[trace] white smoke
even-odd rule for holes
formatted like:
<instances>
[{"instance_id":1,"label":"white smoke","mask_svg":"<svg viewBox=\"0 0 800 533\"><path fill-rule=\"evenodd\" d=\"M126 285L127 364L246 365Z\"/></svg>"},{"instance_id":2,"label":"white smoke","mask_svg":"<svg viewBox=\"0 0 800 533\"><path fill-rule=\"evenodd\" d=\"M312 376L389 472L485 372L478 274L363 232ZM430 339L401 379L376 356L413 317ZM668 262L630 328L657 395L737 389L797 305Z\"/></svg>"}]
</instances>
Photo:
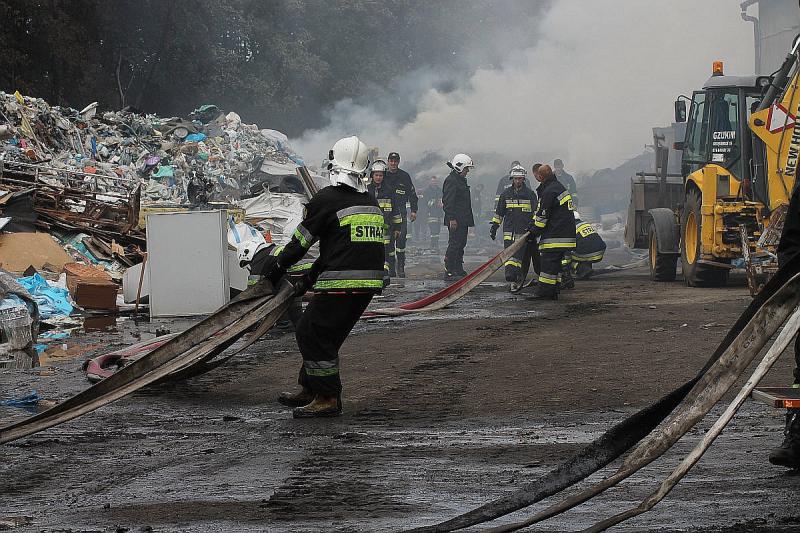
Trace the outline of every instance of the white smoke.
<instances>
[{"instance_id":1,"label":"white smoke","mask_svg":"<svg viewBox=\"0 0 800 533\"><path fill-rule=\"evenodd\" d=\"M497 69L476 71L455 82L457 89L444 92L430 86L431 76L421 76L416 90L403 89L403 96L416 95L416 113L400 124L387 109L348 101L340 102L329 112L330 124L323 129L306 132L292 144L314 165L338 138L357 133L368 145L380 147L382 155L394 150L402 154L404 168L422 160L438 162L417 170L445 173L444 160L457 152L469 153L476 160L478 173L501 176L512 159L520 159L528 168L534 161L550 161L557 156L565 160L567 168L578 172L617 165L640 152L652 139L651 128L672 122L674 98L700 87L710 74L713 60L724 59L726 74L752 74L754 58L752 26L740 19L739 0L558 0L528 29L539 34L538 45L522 50L509 50L507 60Z\"/></svg>"}]
</instances>

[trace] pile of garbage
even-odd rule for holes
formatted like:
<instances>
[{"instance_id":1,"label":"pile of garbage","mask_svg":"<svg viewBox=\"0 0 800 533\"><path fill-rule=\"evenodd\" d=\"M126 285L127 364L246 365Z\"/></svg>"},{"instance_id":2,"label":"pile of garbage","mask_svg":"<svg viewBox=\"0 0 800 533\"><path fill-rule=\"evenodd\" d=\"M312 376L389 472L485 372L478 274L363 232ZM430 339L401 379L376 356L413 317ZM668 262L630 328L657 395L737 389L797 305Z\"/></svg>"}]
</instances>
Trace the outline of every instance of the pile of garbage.
<instances>
[{"instance_id":1,"label":"pile of garbage","mask_svg":"<svg viewBox=\"0 0 800 533\"><path fill-rule=\"evenodd\" d=\"M280 186L280 178L295 176L295 168L305 164L291 148L285 135L280 132L244 123L235 112L224 112L214 105L204 105L194 110L188 119L139 114L130 109L99 113L96 101L81 110L51 105L41 99L0 92L0 164L7 170L36 171L38 179L58 186L122 195L141 187L141 204L181 204L233 200L258 195L267 187Z\"/></svg>"}]
</instances>

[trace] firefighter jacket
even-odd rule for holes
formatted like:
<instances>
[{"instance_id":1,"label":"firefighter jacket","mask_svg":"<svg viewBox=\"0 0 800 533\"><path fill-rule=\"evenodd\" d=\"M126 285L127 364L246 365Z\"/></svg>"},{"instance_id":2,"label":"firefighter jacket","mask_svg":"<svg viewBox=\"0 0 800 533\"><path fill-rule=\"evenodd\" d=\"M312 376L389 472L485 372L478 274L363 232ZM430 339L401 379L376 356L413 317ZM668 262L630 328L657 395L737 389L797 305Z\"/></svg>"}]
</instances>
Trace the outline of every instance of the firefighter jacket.
<instances>
[{"instance_id":1,"label":"firefighter jacket","mask_svg":"<svg viewBox=\"0 0 800 533\"><path fill-rule=\"evenodd\" d=\"M402 222L402 215L400 209L399 203L393 190L382 182L380 187L373 182L368 185L368 191L377 201L383 213L385 223L387 227L387 241L390 233L396 229L399 231L399 227Z\"/></svg>"},{"instance_id":2,"label":"firefighter jacket","mask_svg":"<svg viewBox=\"0 0 800 533\"><path fill-rule=\"evenodd\" d=\"M598 262L602 259L607 246L592 224L578 220L576 223L576 246L572 253L572 260L580 262Z\"/></svg>"},{"instance_id":3,"label":"firefighter jacket","mask_svg":"<svg viewBox=\"0 0 800 533\"><path fill-rule=\"evenodd\" d=\"M426 199L428 222L431 223L440 223L443 217L442 200L442 190L437 186L430 186L425 190L424 197Z\"/></svg>"},{"instance_id":4,"label":"firefighter jacket","mask_svg":"<svg viewBox=\"0 0 800 533\"><path fill-rule=\"evenodd\" d=\"M519 235L526 233L532 222L534 210L537 204L537 198L535 193L524 184L519 189L515 189L513 185L505 189L500 195L491 224L498 224L503 223L503 235L504 241L513 241L514 234Z\"/></svg>"},{"instance_id":5,"label":"firefighter jacket","mask_svg":"<svg viewBox=\"0 0 800 533\"><path fill-rule=\"evenodd\" d=\"M418 197L410 175L403 170L398 168L396 172L386 171L384 180L389 187L393 190L399 205L399 209L405 220L406 208L406 204L409 203L411 212L417 213L418 209Z\"/></svg>"},{"instance_id":6,"label":"firefighter jacket","mask_svg":"<svg viewBox=\"0 0 800 533\"><path fill-rule=\"evenodd\" d=\"M387 229L384 220L384 214L374 197L367 192L361 193L345 185L325 187L306 204L306 215L294 232L290 241L278 255L277 260L279 267L286 269L301 259L315 242L319 241L319 256L309 271L310 280L314 281L313 289L317 292L380 292L383 286L384 260L384 236Z\"/></svg>"},{"instance_id":7,"label":"firefighter jacket","mask_svg":"<svg viewBox=\"0 0 800 533\"><path fill-rule=\"evenodd\" d=\"M538 205L530 229L539 239L539 251L573 249L576 244L576 236L575 221L573 213L574 209L570 192L554 177L541 183L537 189Z\"/></svg>"},{"instance_id":8,"label":"firefighter jacket","mask_svg":"<svg viewBox=\"0 0 800 533\"><path fill-rule=\"evenodd\" d=\"M793 189L790 199L780 240L776 250L779 266L782 266L789 262L796 254L800 253L800 180Z\"/></svg>"},{"instance_id":9,"label":"firefighter jacket","mask_svg":"<svg viewBox=\"0 0 800 533\"><path fill-rule=\"evenodd\" d=\"M456 220L459 226L474 227L474 219L471 205L470 188L465 177L464 177L454 170L447 177L443 184L443 197L444 225L448 227L450 220Z\"/></svg>"}]
</instances>

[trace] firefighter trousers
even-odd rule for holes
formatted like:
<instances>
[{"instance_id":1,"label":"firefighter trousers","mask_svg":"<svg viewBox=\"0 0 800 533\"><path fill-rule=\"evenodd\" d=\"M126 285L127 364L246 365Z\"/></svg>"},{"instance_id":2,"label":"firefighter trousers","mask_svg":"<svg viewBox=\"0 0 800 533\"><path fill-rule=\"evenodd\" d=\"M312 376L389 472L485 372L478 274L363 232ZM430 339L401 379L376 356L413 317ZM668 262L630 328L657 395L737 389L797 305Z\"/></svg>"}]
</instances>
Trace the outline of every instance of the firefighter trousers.
<instances>
[{"instance_id":1,"label":"firefighter trousers","mask_svg":"<svg viewBox=\"0 0 800 533\"><path fill-rule=\"evenodd\" d=\"M439 238L442 227L442 220L438 218L429 218L428 223L430 234L430 250L437 252L439 251Z\"/></svg>"},{"instance_id":2,"label":"firefighter trousers","mask_svg":"<svg viewBox=\"0 0 800 533\"><path fill-rule=\"evenodd\" d=\"M316 293L299 319L296 330L296 338L303 360L299 375L299 384L313 393L325 396L338 396L342 388L340 379L339 350L373 297L373 293L339 294Z\"/></svg>"},{"instance_id":3,"label":"firefighter trousers","mask_svg":"<svg viewBox=\"0 0 800 533\"><path fill-rule=\"evenodd\" d=\"M389 229L388 234L384 239L385 261L384 268L387 274L391 277L396 276L395 266L396 262L395 237L393 230Z\"/></svg>"},{"instance_id":4,"label":"firefighter trousers","mask_svg":"<svg viewBox=\"0 0 800 533\"><path fill-rule=\"evenodd\" d=\"M400 226L400 233L395 242L395 247L397 262L404 267L408 232L408 219L404 215L403 221Z\"/></svg>"},{"instance_id":5,"label":"firefighter trousers","mask_svg":"<svg viewBox=\"0 0 800 533\"><path fill-rule=\"evenodd\" d=\"M537 294L548 296L552 296L558 292L558 285L561 280L561 273L563 269L563 262L566 254L570 254L570 250L558 249L548 249L544 250L540 250L540 270L538 278L537 290Z\"/></svg>"},{"instance_id":6,"label":"firefighter trousers","mask_svg":"<svg viewBox=\"0 0 800 533\"><path fill-rule=\"evenodd\" d=\"M463 264L464 249L467 243L468 231L468 227L464 224L459 224L455 231L448 226L449 238L444 260L446 270L451 273L458 274L464 271Z\"/></svg>"},{"instance_id":7,"label":"firefighter trousers","mask_svg":"<svg viewBox=\"0 0 800 533\"><path fill-rule=\"evenodd\" d=\"M540 269L540 256L535 238L531 237L526 244L504 263L505 269L505 279L509 282L523 282L529 271L532 262L535 272L538 276ZM513 235L504 235L504 248L511 246L515 241L523 235L514 233Z\"/></svg>"}]
</instances>

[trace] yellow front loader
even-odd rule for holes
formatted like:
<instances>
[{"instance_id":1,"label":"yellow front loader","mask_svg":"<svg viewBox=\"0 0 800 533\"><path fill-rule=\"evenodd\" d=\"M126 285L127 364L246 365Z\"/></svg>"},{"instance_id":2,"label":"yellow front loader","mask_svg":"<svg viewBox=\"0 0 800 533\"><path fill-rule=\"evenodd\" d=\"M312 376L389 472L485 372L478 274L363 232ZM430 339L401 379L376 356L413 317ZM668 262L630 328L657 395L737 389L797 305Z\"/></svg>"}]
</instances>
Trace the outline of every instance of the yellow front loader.
<instances>
[{"instance_id":1,"label":"yellow front loader","mask_svg":"<svg viewBox=\"0 0 800 533\"><path fill-rule=\"evenodd\" d=\"M795 118L800 112L800 92L798 88L798 39L781 67L773 76L725 76L721 62L715 62L712 77L691 98L681 97L675 103L676 122L686 122L685 138L674 147L682 151L680 181L669 183L664 177L659 199L669 198L672 205L654 205L643 200L638 207L632 195L631 214L639 208L638 227L629 231L649 249L651 278L658 281L675 280L677 259L681 260L684 279L689 286L720 286L726 283L731 269L738 265L746 268L751 292L755 293L777 267L775 252L800 158L800 125L795 126Z\"/></svg>"}]
</instances>

